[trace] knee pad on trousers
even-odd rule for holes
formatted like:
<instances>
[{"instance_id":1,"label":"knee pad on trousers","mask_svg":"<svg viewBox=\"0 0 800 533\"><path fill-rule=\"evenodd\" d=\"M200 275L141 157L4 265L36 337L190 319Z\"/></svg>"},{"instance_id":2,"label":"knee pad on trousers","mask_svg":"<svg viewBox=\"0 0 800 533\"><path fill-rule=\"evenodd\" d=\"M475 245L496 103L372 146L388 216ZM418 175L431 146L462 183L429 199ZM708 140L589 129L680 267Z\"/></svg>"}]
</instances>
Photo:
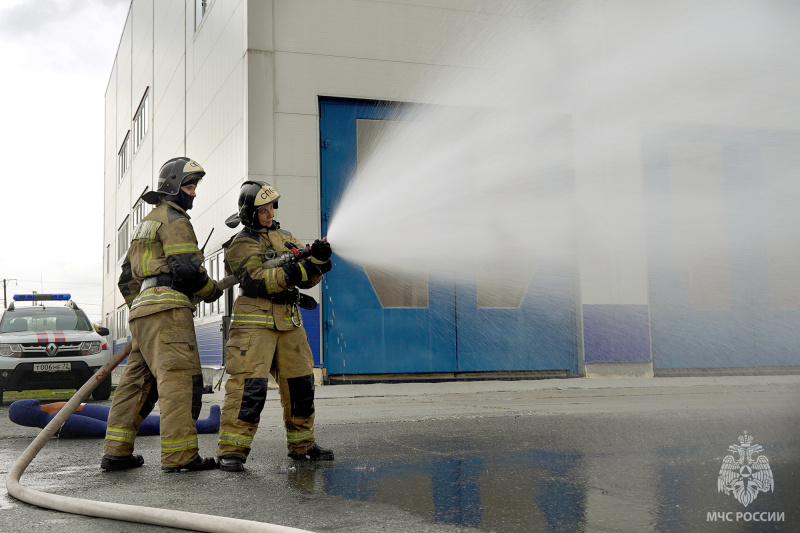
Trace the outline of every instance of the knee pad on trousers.
<instances>
[{"instance_id":1,"label":"knee pad on trousers","mask_svg":"<svg viewBox=\"0 0 800 533\"><path fill-rule=\"evenodd\" d=\"M291 415L299 417L308 417L315 413L314 404L314 381L313 374L287 379L290 397Z\"/></svg>"},{"instance_id":2,"label":"knee pad on trousers","mask_svg":"<svg viewBox=\"0 0 800 533\"><path fill-rule=\"evenodd\" d=\"M139 414L140 417L145 418L151 413L155 406L158 400L158 392L156 380L151 377L147 380L150 382L150 388L147 396L144 403L141 408Z\"/></svg>"},{"instance_id":3,"label":"knee pad on trousers","mask_svg":"<svg viewBox=\"0 0 800 533\"><path fill-rule=\"evenodd\" d=\"M267 392L268 378L257 377L255 378L249 378L245 379L241 406L238 418L242 421L247 423L258 424L260 420L260 414L264 408Z\"/></svg>"},{"instance_id":4,"label":"knee pad on trousers","mask_svg":"<svg viewBox=\"0 0 800 533\"><path fill-rule=\"evenodd\" d=\"M204 386L202 374L192 376L192 407L191 409L192 419L196 421L199 417L202 405L202 397Z\"/></svg>"}]
</instances>

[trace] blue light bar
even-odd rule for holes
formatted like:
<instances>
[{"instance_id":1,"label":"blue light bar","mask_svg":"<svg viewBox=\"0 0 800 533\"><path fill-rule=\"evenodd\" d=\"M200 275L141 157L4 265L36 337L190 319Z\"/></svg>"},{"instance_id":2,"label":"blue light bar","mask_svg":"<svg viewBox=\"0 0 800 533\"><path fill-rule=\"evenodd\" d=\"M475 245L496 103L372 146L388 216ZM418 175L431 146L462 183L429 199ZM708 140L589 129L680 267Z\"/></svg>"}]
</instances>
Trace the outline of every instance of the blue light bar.
<instances>
[{"instance_id":1,"label":"blue light bar","mask_svg":"<svg viewBox=\"0 0 800 533\"><path fill-rule=\"evenodd\" d=\"M12 297L16 301L40 301L63 300L71 300L71 294L17 294Z\"/></svg>"}]
</instances>

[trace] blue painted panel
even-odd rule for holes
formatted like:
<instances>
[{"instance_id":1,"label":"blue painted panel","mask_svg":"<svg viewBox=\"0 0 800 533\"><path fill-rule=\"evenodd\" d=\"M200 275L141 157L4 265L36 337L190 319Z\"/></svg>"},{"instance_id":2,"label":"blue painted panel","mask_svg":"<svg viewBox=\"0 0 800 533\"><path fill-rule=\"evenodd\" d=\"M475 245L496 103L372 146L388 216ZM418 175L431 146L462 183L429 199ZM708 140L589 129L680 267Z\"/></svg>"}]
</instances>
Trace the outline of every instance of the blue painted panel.
<instances>
[{"instance_id":1,"label":"blue painted panel","mask_svg":"<svg viewBox=\"0 0 800 533\"><path fill-rule=\"evenodd\" d=\"M221 320L219 321L200 325L195 327L195 331L198 344L201 366L206 367L222 367L222 341Z\"/></svg>"},{"instance_id":2,"label":"blue painted panel","mask_svg":"<svg viewBox=\"0 0 800 533\"><path fill-rule=\"evenodd\" d=\"M195 326L195 332L198 344L198 350L202 367L221 367L223 349L222 340L221 321L220 321ZM115 353L128 341L125 339L120 339L113 342L113 350ZM119 365L124 366L127 362L127 358Z\"/></svg>"},{"instance_id":3,"label":"blue painted panel","mask_svg":"<svg viewBox=\"0 0 800 533\"><path fill-rule=\"evenodd\" d=\"M323 289L322 315L325 325L323 338L326 368L329 374L359 374L421 372L452 372L455 368L455 327L453 317L454 292L452 286L440 291L432 290L428 309L383 309L361 265L345 262L334 253L332 270L326 274ZM361 102L320 98L320 111L322 227L323 236L327 232L328 218L356 166L356 119L386 119L398 108L392 103Z\"/></svg>"},{"instance_id":4,"label":"blue painted panel","mask_svg":"<svg viewBox=\"0 0 800 533\"><path fill-rule=\"evenodd\" d=\"M577 240L572 236L561 243L562 249L557 259L545 252L537 259L534 274L519 308L478 308L477 286L474 280L459 279L457 297L458 349L458 372L546 370L566 371L573 374L577 373L578 354L577 313L578 307ZM540 116L536 125L542 135L563 146L561 161L553 161L548 172L532 173L520 194L532 197L574 198L573 162L570 160L572 137L569 119L562 116ZM515 260L511 257L502 260Z\"/></svg>"},{"instance_id":5,"label":"blue painted panel","mask_svg":"<svg viewBox=\"0 0 800 533\"><path fill-rule=\"evenodd\" d=\"M477 290L474 284L459 284L457 302L458 340L458 372L489 371L522 371L561 370L577 374L577 342L576 295L577 286L573 277L563 275L563 265L550 276L543 264L537 264L536 274L519 308L478 308L477 303Z\"/></svg>"},{"instance_id":6,"label":"blue painted panel","mask_svg":"<svg viewBox=\"0 0 800 533\"><path fill-rule=\"evenodd\" d=\"M116 354L127 342L131 340L130 336L125 337L127 338L117 339L112 342L112 353ZM127 366L127 357L121 361L117 366Z\"/></svg>"},{"instance_id":7,"label":"blue painted panel","mask_svg":"<svg viewBox=\"0 0 800 533\"><path fill-rule=\"evenodd\" d=\"M576 260L570 265L537 264L537 273L520 309L478 309L475 282L460 280L456 299L456 280L445 281L429 290L429 309L383 309L362 267L344 261L334 254L334 267L326 276L323 288L323 305L325 365L329 374L507 371L512 370L564 370L577 373L577 285ZM322 234L327 232L328 219L356 165L356 119L392 119L398 104L321 98L320 103ZM570 191L573 185L571 173L555 178L549 174L543 181L548 193ZM557 120L552 135L564 135L564 142L569 142L569 126Z\"/></svg>"},{"instance_id":8,"label":"blue painted panel","mask_svg":"<svg viewBox=\"0 0 800 533\"><path fill-rule=\"evenodd\" d=\"M773 132L749 132L697 126L673 126L650 124L645 130L645 181L646 185L651 324L654 368L713 368L763 366L800 366L800 310L772 309L770 303L763 196L764 184L760 161L762 147L779 145L800 146L798 135ZM719 221L726 229L726 246L729 251L728 263L730 272L730 309L698 310L693 306L677 267L677 252L682 243L674 242L675 233L668 231L675 217L668 202L662 201L671 194L668 146L677 141L715 146L721 152L723 164L723 189L716 198L724 201L725 209Z\"/></svg>"},{"instance_id":9,"label":"blue painted panel","mask_svg":"<svg viewBox=\"0 0 800 533\"><path fill-rule=\"evenodd\" d=\"M650 348L650 333L648 307L644 305L583 305L583 314L585 363L647 363L651 361Z\"/></svg>"}]
</instances>

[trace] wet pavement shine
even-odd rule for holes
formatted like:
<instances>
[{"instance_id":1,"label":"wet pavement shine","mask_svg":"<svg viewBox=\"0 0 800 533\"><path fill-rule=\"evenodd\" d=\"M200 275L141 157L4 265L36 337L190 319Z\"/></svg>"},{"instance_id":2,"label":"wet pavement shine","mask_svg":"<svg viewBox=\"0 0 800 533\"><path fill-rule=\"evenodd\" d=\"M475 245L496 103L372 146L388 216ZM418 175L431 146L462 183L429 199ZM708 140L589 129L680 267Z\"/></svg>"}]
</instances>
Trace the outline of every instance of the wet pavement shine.
<instances>
[{"instance_id":1,"label":"wet pavement shine","mask_svg":"<svg viewBox=\"0 0 800 533\"><path fill-rule=\"evenodd\" d=\"M424 531L569 532L800 531L800 445L800 376L763 376L605 381L586 379L405 384L337 385L317 388L316 434L321 445L335 449L336 461L312 464L296 463L286 457L276 392L271 390L245 473L205 472L163 475L158 464L158 437L137 438L137 452L145 455L145 467L128 472L104 473L98 467L103 442L97 439L52 439L22 477L22 483L38 490L84 498L229 516L319 531ZM40 509L10 498L4 491L0 496L0 522L2 531L162 531L158 527L78 516ZM39 430L11 424L7 405L0 409L0 466L3 476ZM720 486L720 472L728 455L743 461L729 477L731 491ZM217 434L200 435L201 454L213 454ZM211 403L222 404L221 392L204 396L204 415Z\"/></svg>"}]
</instances>

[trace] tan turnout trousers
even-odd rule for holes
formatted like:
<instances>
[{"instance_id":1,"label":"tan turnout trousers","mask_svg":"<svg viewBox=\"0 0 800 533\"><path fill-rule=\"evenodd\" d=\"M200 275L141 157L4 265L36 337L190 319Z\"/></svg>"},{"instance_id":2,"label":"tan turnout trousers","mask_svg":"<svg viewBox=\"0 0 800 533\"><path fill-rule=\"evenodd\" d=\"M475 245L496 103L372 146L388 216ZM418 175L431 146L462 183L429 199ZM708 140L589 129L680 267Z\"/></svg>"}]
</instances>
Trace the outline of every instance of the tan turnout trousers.
<instances>
[{"instance_id":1,"label":"tan turnout trousers","mask_svg":"<svg viewBox=\"0 0 800 533\"><path fill-rule=\"evenodd\" d=\"M268 374L272 375L278 384L289 453L301 453L314 444L313 375L313 359L304 328L300 327L287 331L279 331L265 328L232 330L227 346L227 360L226 369L229 374L226 384L226 394L221 417L220 435L217 456L235 454L247 459L266 399Z\"/></svg>"},{"instance_id":2,"label":"tan turnout trousers","mask_svg":"<svg viewBox=\"0 0 800 533\"><path fill-rule=\"evenodd\" d=\"M127 456L133 452L135 436L142 422L158 400L160 411L161 467L183 466L198 457L198 443L195 423L200 412L203 381L191 309L184 307L178 307L131 320L132 349L115 393L108 419L104 453L117 456ZM138 413L133 418L129 413Z\"/></svg>"}]
</instances>

